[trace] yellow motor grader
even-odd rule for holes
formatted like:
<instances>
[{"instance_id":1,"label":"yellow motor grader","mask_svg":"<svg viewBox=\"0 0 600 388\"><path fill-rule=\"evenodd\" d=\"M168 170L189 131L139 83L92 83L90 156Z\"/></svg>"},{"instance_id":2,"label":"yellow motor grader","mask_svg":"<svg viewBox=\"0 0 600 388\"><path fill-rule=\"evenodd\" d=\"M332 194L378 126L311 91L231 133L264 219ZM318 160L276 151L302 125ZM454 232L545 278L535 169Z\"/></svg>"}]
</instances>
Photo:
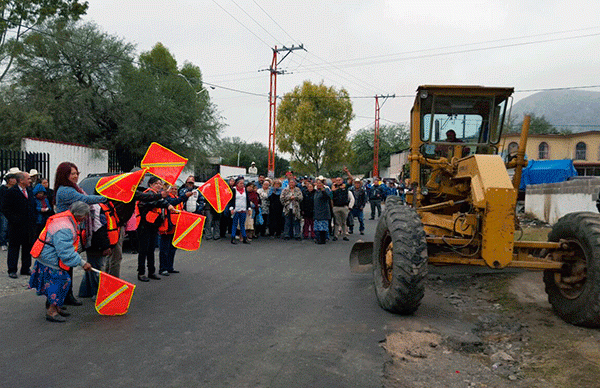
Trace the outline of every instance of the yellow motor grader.
<instances>
[{"instance_id":1,"label":"yellow motor grader","mask_svg":"<svg viewBox=\"0 0 600 388\"><path fill-rule=\"evenodd\" d=\"M410 154L408 158L411 188L403 204L399 197L389 197L378 223L373 243L358 242L354 245L350 257L352 271L362 271L372 266L377 299L382 308L395 313L410 314L416 311L423 297L428 265L466 265L485 266L499 270L510 267L544 271L545 288L554 311L568 323L591 327L600 327L600 215L589 212L571 213L561 218L553 227L547 242L521 241L515 239L515 230L519 228L515 210L522 169L526 166L525 153L530 118L525 116L517 154L505 160L497 153L506 113L511 107L513 88L470 86L419 86L411 114ZM515 169L512 181L508 169Z\"/></svg>"}]
</instances>

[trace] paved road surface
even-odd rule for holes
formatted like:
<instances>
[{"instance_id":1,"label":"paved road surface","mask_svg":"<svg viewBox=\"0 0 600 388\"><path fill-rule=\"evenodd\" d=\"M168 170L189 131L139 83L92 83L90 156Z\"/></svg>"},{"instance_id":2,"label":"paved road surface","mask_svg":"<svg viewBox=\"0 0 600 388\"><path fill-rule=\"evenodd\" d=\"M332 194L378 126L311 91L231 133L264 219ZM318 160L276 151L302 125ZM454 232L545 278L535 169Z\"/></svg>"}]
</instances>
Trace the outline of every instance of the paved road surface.
<instances>
[{"instance_id":1,"label":"paved road surface","mask_svg":"<svg viewBox=\"0 0 600 388\"><path fill-rule=\"evenodd\" d=\"M35 296L33 291L0 298L0 320L2 351L0 355L0 385L8 387L90 387L103 385L121 387L380 387L386 355L378 343L385 338L388 328L398 322L398 318L381 310L376 303L370 275L350 274L348 267L348 255L352 243L362 236L354 234L349 242L340 241L321 246L308 241L287 241L262 239L249 245L232 245L227 241L204 241L199 251L191 253L178 251L175 267L183 272L160 280L142 284L135 279L135 259L127 258L122 277L138 285L128 315L120 317L102 317L95 313L92 300L84 300L84 306L68 308L72 315L66 324L49 323L44 320L44 298ZM376 221L368 221L367 238L372 237ZM77 288L80 273L74 278Z\"/></svg>"}]
</instances>

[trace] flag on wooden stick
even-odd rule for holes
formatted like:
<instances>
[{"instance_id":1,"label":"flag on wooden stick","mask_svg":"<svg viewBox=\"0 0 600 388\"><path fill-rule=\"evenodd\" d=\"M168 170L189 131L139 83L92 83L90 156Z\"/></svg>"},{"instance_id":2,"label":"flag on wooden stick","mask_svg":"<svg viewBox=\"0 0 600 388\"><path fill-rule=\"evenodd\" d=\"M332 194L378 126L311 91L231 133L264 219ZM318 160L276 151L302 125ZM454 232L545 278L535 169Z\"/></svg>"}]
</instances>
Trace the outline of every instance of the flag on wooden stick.
<instances>
[{"instance_id":1,"label":"flag on wooden stick","mask_svg":"<svg viewBox=\"0 0 600 388\"><path fill-rule=\"evenodd\" d=\"M225 180L221 176L220 174L216 174L199 188L200 191L210 205L214 208L216 212L221 213L226 209L228 203L233 196L231 189Z\"/></svg>"},{"instance_id":2,"label":"flag on wooden stick","mask_svg":"<svg viewBox=\"0 0 600 388\"><path fill-rule=\"evenodd\" d=\"M148 168L148 172L162 179L171 185L174 185L185 166L188 159L181 156L161 145L155 142L152 142L141 162L141 168Z\"/></svg>"},{"instance_id":3,"label":"flag on wooden stick","mask_svg":"<svg viewBox=\"0 0 600 388\"><path fill-rule=\"evenodd\" d=\"M131 201L139 184L147 170L146 168L135 172L127 173L101 178L96 185L96 191L103 196L110 199L127 203Z\"/></svg>"},{"instance_id":4,"label":"flag on wooden stick","mask_svg":"<svg viewBox=\"0 0 600 388\"><path fill-rule=\"evenodd\" d=\"M97 312L102 315L108 315L112 316L117 315L122 315L127 313L135 287L135 285L113 276L106 273L95 270L94 271L99 272L100 277L98 291L95 306Z\"/></svg>"},{"instance_id":5,"label":"flag on wooden stick","mask_svg":"<svg viewBox=\"0 0 600 388\"><path fill-rule=\"evenodd\" d=\"M177 248L189 251L197 250L200 246L205 220L206 217L198 214L182 211L179 216L174 233L172 245Z\"/></svg>"}]
</instances>

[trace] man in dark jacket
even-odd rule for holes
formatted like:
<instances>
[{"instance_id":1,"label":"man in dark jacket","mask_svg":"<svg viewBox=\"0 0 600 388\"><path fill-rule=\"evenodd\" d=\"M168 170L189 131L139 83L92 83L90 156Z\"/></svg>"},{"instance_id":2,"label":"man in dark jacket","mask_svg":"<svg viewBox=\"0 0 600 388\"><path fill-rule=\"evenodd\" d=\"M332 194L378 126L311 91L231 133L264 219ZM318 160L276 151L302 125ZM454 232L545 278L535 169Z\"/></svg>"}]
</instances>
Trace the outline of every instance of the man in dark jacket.
<instances>
[{"instance_id":1,"label":"man in dark jacket","mask_svg":"<svg viewBox=\"0 0 600 388\"><path fill-rule=\"evenodd\" d=\"M33 194L30 187L31 179L28 173L24 172L20 172L15 175L17 179L17 184L7 191L4 197L2 211L8 221L9 230L7 263L9 276L12 278L18 278L17 274L19 250L22 250L21 258L22 264L20 273L23 275L30 275L31 257L30 253L35 237L36 214L35 201Z\"/></svg>"},{"instance_id":2,"label":"man in dark jacket","mask_svg":"<svg viewBox=\"0 0 600 388\"><path fill-rule=\"evenodd\" d=\"M381 215L381 202L385 196L384 190L382 184L375 178L374 183L370 193L369 200L371 210L371 214L370 219L373 220L377 210L377 216L380 217Z\"/></svg>"},{"instance_id":3,"label":"man in dark jacket","mask_svg":"<svg viewBox=\"0 0 600 388\"><path fill-rule=\"evenodd\" d=\"M364 235L364 214L363 210L365 206L367 201L367 197L366 190L362 187L362 183L360 179L355 179L353 187L349 189L352 191L354 198L354 205L349 213L352 218L358 218L359 224L359 231L361 235ZM350 232L352 235L354 226L353 222L351 227L350 225Z\"/></svg>"}]
</instances>

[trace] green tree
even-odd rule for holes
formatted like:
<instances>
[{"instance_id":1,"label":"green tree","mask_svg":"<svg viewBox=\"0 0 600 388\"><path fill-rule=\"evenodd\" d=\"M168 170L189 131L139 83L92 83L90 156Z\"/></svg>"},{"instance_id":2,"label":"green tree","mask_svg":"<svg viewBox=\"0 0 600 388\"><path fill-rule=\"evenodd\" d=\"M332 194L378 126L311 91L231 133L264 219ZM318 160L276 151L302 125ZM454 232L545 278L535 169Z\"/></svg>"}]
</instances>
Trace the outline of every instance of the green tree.
<instances>
[{"instance_id":1,"label":"green tree","mask_svg":"<svg viewBox=\"0 0 600 388\"><path fill-rule=\"evenodd\" d=\"M360 174L369 175L373 168L374 153L373 149L374 145L374 127L360 129L352 136L351 145L352 154L350 168L353 173ZM381 125L379 131L379 164L380 168L385 168L390 166L390 156L408 147L410 142L408 129L406 125L400 124L395 125Z\"/></svg>"},{"instance_id":2,"label":"green tree","mask_svg":"<svg viewBox=\"0 0 600 388\"><path fill-rule=\"evenodd\" d=\"M238 155L239 157L239 165L246 168L250 167L251 163L255 161L259 174L267 174L268 162L268 149L264 144L257 142L247 143L238 137L229 138L227 137L220 140L218 145L215 149L214 156L220 156L222 159L222 164L234 166L238 166ZM282 176L289 166L289 161L284 158L276 156L275 165L275 176Z\"/></svg>"},{"instance_id":3,"label":"green tree","mask_svg":"<svg viewBox=\"0 0 600 388\"><path fill-rule=\"evenodd\" d=\"M59 140L73 140L87 144L111 149L111 145L118 141L119 122L121 114L118 109L117 99L121 82L119 72L123 65L131 62L134 48L121 40L100 31L96 25L90 23L81 25L73 23L64 24L55 22L41 28L39 32L33 32L27 35L23 41L23 52L18 58L15 70L17 82L11 86L15 91L13 102L20 105L27 112L26 116L40 117L35 120L25 120L21 125L21 136L25 135L42 137Z\"/></svg>"},{"instance_id":4,"label":"green tree","mask_svg":"<svg viewBox=\"0 0 600 388\"><path fill-rule=\"evenodd\" d=\"M569 130L559 129L554 126L546 119L544 115L538 117L535 113L531 112L532 113L525 113L524 116L528 115L531 117L529 130L529 134L566 134L571 133ZM523 122L523 118L519 121L515 118L511 118L511 119L504 131L506 133L519 133L521 130Z\"/></svg>"},{"instance_id":5,"label":"green tree","mask_svg":"<svg viewBox=\"0 0 600 388\"><path fill-rule=\"evenodd\" d=\"M209 92L202 86L202 76L199 68L190 63L185 63L180 69L171 53L161 43L157 43L151 51L140 54L140 67L131 66L123 67L123 91L120 102L127 115L123 117L123 130L119 144L126 145L127 149L141 155L149 143L154 141L180 152L196 162L209 153L209 149L217 143L218 134L222 126L215 107L210 101Z\"/></svg>"},{"instance_id":6,"label":"green tree","mask_svg":"<svg viewBox=\"0 0 600 388\"><path fill-rule=\"evenodd\" d=\"M88 5L88 1L82 2L75 0L0 0L0 81L2 81L8 72L14 60L22 51L21 39L30 31L50 19L58 18L64 21L71 20L76 20L87 11Z\"/></svg>"},{"instance_id":7,"label":"green tree","mask_svg":"<svg viewBox=\"0 0 600 388\"><path fill-rule=\"evenodd\" d=\"M164 46L158 44L150 51L141 55L139 67L133 61L133 46L101 31L94 24L53 23L40 32L29 33L24 42L24 49L15 68L17 82L6 89L10 91L10 102L6 96L4 109L11 114L0 118L0 128L15 125L20 130L11 132L12 139L7 139L14 143L23 136L33 136L58 140L74 141L115 151L123 170L130 170L136 157L142 157L150 142L155 141L178 152L195 161L207 154L207 144L215 143L221 125L207 91L203 88L200 68L186 62L179 70L174 58Z\"/></svg>"},{"instance_id":8,"label":"green tree","mask_svg":"<svg viewBox=\"0 0 600 388\"><path fill-rule=\"evenodd\" d=\"M282 151L291 154L292 158L291 164L295 171L304 174L317 174L330 171L339 170L348 155L350 143L348 137L350 130L350 122L353 118L352 105L347 91L343 88L338 91L331 87L327 87L322 83L317 86L306 80L301 86L297 86L292 92L285 94L278 108L277 116L278 126L276 136L278 148Z\"/></svg>"}]
</instances>

